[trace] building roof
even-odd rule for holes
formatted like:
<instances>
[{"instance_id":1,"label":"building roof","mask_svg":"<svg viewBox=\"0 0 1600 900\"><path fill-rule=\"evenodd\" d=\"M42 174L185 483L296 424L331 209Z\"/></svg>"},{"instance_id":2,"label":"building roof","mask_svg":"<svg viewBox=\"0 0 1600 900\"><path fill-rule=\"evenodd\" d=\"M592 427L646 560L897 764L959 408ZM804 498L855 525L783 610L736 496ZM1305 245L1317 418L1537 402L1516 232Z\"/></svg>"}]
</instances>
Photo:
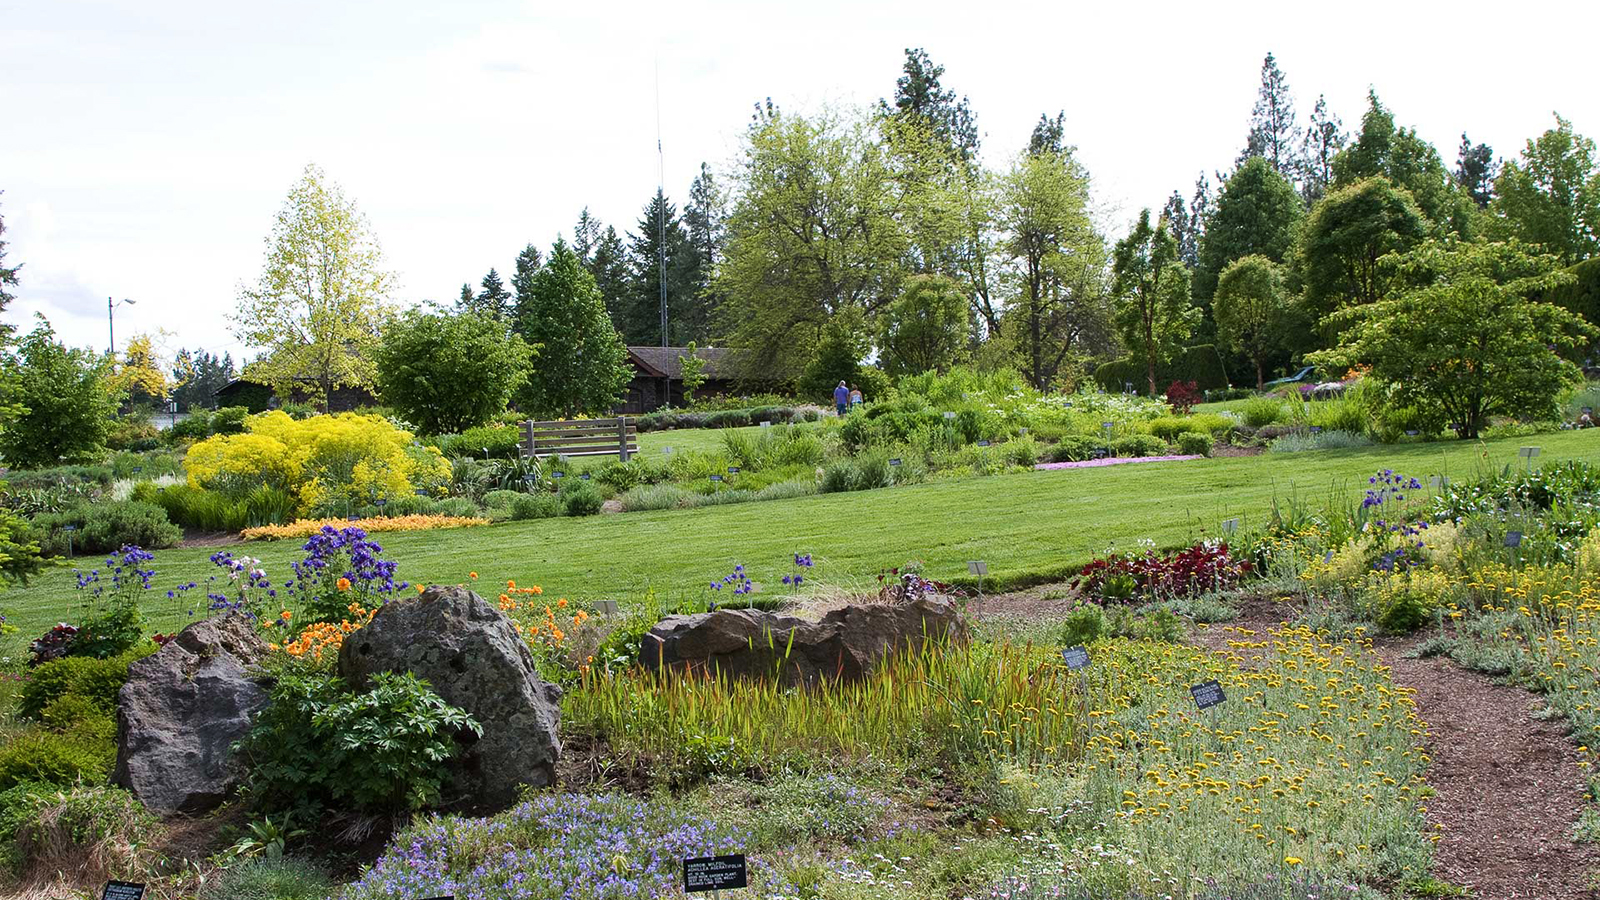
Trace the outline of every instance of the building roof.
<instances>
[{"instance_id":1,"label":"building roof","mask_svg":"<svg viewBox=\"0 0 1600 900\"><path fill-rule=\"evenodd\" d=\"M688 355L688 349L684 347L628 346L629 361L648 377L682 379L681 358ZM718 371L730 362L730 351L725 348L703 347L696 350L696 357L706 361L701 373L707 378L732 378L731 372Z\"/></svg>"}]
</instances>

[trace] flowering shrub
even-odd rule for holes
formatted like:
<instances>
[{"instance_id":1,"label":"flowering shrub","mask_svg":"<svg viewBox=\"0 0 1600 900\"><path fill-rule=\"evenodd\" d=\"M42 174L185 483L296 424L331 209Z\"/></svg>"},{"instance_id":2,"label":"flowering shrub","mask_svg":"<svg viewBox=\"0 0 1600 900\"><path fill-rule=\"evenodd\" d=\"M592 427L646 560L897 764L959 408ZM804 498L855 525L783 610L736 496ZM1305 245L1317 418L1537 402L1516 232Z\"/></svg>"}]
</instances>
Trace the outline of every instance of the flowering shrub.
<instances>
[{"instance_id":1,"label":"flowering shrub","mask_svg":"<svg viewBox=\"0 0 1600 900\"><path fill-rule=\"evenodd\" d=\"M63 622L56 625L39 637L30 642L29 649L31 654L30 665L35 666L67 656L68 649L78 634L78 627Z\"/></svg>"},{"instance_id":2,"label":"flowering shrub","mask_svg":"<svg viewBox=\"0 0 1600 900\"><path fill-rule=\"evenodd\" d=\"M1166 393L1166 401L1176 415L1188 415L1196 404L1202 401L1202 395L1194 381L1174 381L1168 387Z\"/></svg>"},{"instance_id":3,"label":"flowering shrub","mask_svg":"<svg viewBox=\"0 0 1600 900\"><path fill-rule=\"evenodd\" d=\"M479 517L426 514L411 514L400 516L367 518L361 520L361 527L368 532L390 532L469 527L490 524L490 520ZM268 525L244 529L240 536L246 540L273 540L306 537L317 533L326 528L337 528L346 524L349 519L335 518L299 519L283 525Z\"/></svg>"},{"instance_id":4,"label":"flowering shrub","mask_svg":"<svg viewBox=\"0 0 1600 900\"><path fill-rule=\"evenodd\" d=\"M154 555L134 545L124 545L119 552L107 558L102 569L77 573L77 590L84 596L77 632L66 645L65 655L110 658L133 646L141 638L144 621L140 607L141 599L151 588L155 571L147 566ZM102 571L109 572L109 585L102 578Z\"/></svg>"},{"instance_id":5,"label":"flowering shrub","mask_svg":"<svg viewBox=\"0 0 1600 900\"><path fill-rule=\"evenodd\" d=\"M712 821L687 815L671 802L653 802L621 795L541 794L499 815L486 819L424 818L395 836L388 850L342 895L347 900L389 900L396 897L521 898L544 900L647 900L680 895L683 859L741 851L750 844L750 836ZM796 895L795 888L775 884L771 870L757 857L750 860L752 896ZM463 852L463 848L484 848L484 852Z\"/></svg>"},{"instance_id":6,"label":"flowering shrub","mask_svg":"<svg viewBox=\"0 0 1600 900\"><path fill-rule=\"evenodd\" d=\"M1227 543L1206 541L1172 554L1158 555L1152 547L1141 554L1111 554L1092 561L1082 569L1073 585L1080 591L1109 600L1138 599L1147 600L1168 599L1233 587L1253 569L1249 561L1232 559Z\"/></svg>"},{"instance_id":7,"label":"flowering shrub","mask_svg":"<svg viewBox=\"0 0 1600 900\"><path fill-rule=\"evenodd\" d=\"M440 493L450 482L450 465L437 448L418 445L410 434L381 417L348 413L295 420L279 410L250 417L245 434L213 436L191 447L185 462L190 485L240 498L262 484L291 492L301 512L343 510L379 499L391 499L412 494L419 490Z\"/></svg>"}]
</instances>

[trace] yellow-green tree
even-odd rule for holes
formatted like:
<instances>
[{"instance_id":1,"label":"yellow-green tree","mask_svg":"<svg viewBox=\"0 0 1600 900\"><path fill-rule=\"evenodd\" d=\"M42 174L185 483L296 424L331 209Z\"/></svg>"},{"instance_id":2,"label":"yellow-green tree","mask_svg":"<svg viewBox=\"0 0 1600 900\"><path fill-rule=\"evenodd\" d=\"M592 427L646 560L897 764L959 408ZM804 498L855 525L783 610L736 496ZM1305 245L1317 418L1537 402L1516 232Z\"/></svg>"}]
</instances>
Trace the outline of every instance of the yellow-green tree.
<instances>
[{"instance_id":1,"label":"yellow-green tree","mask_svg":"<svg viewBox=\"0 0 1600 900\"><path fill-rule=\"evenodd\" d=\"M255 286L241 286L233 333L243 342L269 351L265 357L246 368L250 380L270 385L283 398L302 391L325 409L329 395L340 387L372 388L376 374L374 358L394 276L384 269L381 250L365 219L337 185L329 182L318 167L309 164L276 216L261 274Z\"/></svg>"},{"instance_id":2,"label":"yellow-green tree","mask_svg":"<svg viewBox=\"0 0 1600 900\"><path fill-rule=\"evenodd\" d=\"M109 380L112 386L127 393L129 403L136 406L153 406L164 402L172 387L167 376L164 362L158 354L154 335L146 333L136 335L129 340L114 373Z\"/></svg>"}]
</instances>

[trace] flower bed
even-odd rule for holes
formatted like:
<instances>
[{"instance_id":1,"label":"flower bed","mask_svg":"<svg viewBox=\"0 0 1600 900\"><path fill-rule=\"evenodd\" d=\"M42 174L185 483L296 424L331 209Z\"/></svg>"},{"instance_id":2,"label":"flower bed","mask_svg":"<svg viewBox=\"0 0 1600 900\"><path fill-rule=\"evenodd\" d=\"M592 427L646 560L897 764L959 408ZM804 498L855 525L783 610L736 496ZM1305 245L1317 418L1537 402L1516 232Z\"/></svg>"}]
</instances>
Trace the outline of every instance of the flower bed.
<instances>
[{"instance_id":1,"label":"flower bed","mask_svg":"<svg viewBox=\"0 0 1600 900\"><path fill-rule=\"evenodd\" d=\"M360 519L361 528L367 532L395 532L480 526L490 524L490 520L482 517L415 514L401 516ZM326 528L340 528L349 524L347 519L328 518L324 519L301 519L282 525L269 525L244 529L240 536L246 540L269 540L303 538L316 534Z\"/></svg>"}]
</instances>

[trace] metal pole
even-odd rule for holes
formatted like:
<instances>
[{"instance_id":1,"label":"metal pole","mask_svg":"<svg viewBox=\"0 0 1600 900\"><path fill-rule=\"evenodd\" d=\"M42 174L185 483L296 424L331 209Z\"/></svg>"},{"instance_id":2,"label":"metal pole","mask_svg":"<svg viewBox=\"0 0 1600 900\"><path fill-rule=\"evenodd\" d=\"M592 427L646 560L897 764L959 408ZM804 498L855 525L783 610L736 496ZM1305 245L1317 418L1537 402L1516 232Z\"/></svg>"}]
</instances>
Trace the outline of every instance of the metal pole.
<instances>
[{"instance_id":1,"label":"metal pole","mask_svg":"<svg viewBox=\"0 0 1600 900\"><path fill-rule=\"evenodd\" d=\"M656 94L658 142L658 275L660 289L661 347L669 347L667 293L665 278L665 253L664 220L665 208L664 185L664 155L662 147L659 81L659 62L656 63ZM670 405L670 376L667 380L667 405Z\"/></svg>"},{"instance_id":2,"label":"metal pole","mask_svg":"<svg viewBox=\"0 0 1600 900\"><path fill-rule=\"evenodd\" d=\"M108 319L108 355L114 358L115 352L113 303L112 299L109 295L107 299Z\"/></svg>"}]
</instances>

